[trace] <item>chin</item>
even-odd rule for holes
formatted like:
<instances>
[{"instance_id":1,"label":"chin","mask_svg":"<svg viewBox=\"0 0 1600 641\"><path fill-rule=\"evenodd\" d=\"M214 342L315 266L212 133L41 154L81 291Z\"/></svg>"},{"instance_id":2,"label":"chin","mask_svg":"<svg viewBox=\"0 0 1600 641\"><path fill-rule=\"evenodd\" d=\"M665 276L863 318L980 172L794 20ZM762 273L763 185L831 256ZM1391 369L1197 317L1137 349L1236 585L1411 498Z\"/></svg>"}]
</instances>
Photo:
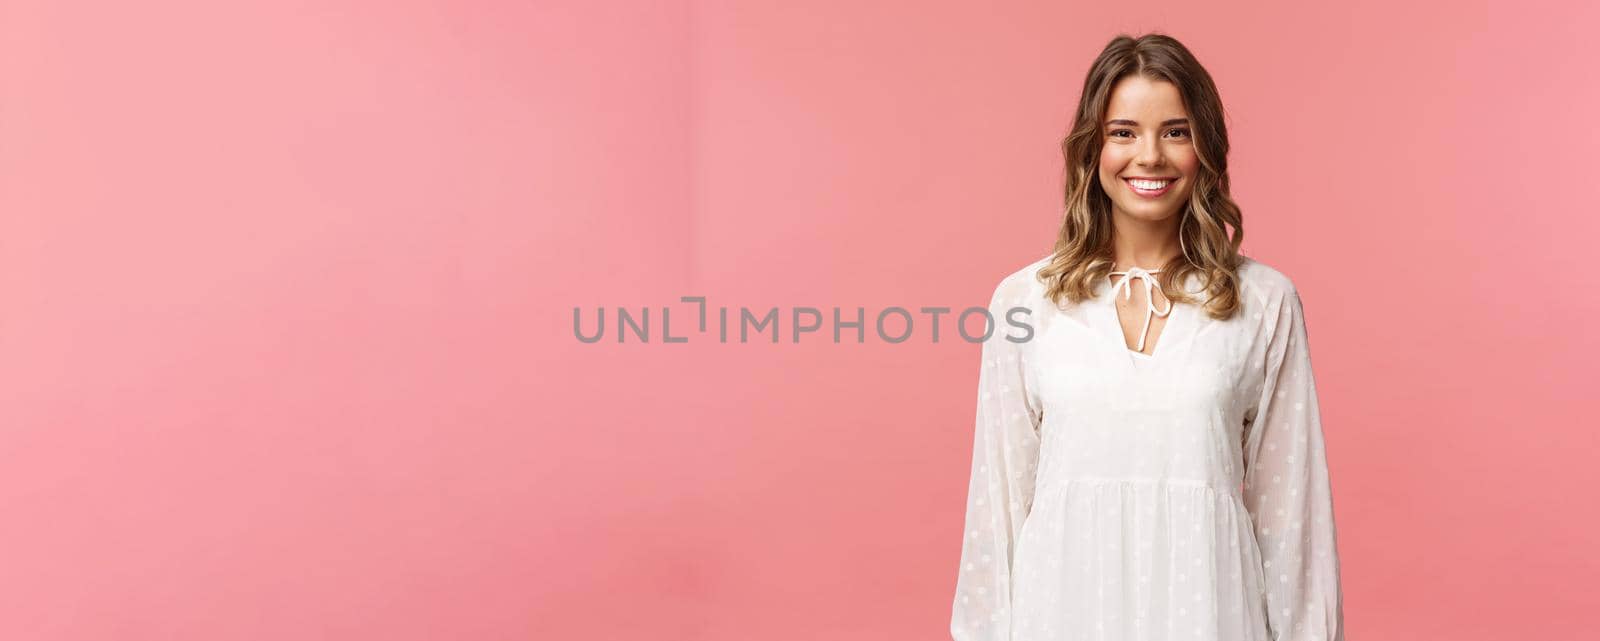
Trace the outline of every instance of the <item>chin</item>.
<instances>
[{"instance_id":1,"label":"chin","mask_svg":"<svg viewBox=\"0 0 1600 641\"><path fill-rule=\"evenodd\" d=\"M1147 222L1156 222L1175 217L1182 211L1182 207L1175 206L1159 208L1152 203L1137 203L1131 207L1123 205L1118 206L1128 217Z\"/></svg>"}]
</instances>

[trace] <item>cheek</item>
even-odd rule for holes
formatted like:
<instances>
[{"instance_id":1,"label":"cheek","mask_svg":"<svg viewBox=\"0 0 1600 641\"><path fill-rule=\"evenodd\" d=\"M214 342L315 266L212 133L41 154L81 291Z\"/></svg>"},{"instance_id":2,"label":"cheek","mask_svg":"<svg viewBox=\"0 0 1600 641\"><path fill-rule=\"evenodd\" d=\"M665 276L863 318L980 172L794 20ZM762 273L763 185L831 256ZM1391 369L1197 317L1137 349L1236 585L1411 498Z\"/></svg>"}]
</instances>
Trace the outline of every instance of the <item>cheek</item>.
<instances>
[{"instance_id":1,"label":"cheek","mask_svg":"<svg viewBox=\"0 0 1600 641\"><path fill-rule=\"evenodd\" d=\"M1174 163L1182 174L1192 177L1197 175L1200 163L1197 155L1192 147L1187 147L1183 150L1174 154Z\"/></svg>"},{"instance_id":2,"label":"cheek","mask_svg":"<svg viewBox=\"0 0 1600 641\"><path fill-rule=\"evenodd\" d=\"M1110 145L1106 145L1101 151L1099 157L1099 163L1102 173L1109 173L1113 175L1121 170L1124 160L1118 150Z\"/></svg>"},{"instance_id":3,"label":"cheek","mask_svg":"<svg viewBox=\"0 0 1600 641\"><path fill-rule=\"evenodd\" d=\"M1098 173L1103 183L1115 183L1119 174L1125 169L1127 161L1118 151L1108 146L1102 150L1099 156Z\"/></svg>"},{"instance_id":4,"label":"cheek","mask_svg":"<svg viewBox=\"0 0 1600 641\"><path fill-rule=\"evenodd\" d=\"M1197 156L1191 152L1174 160L1178 171L1187 178L1182 182L1182 190L1178 197L1182 200L1187 200L1194 191L1195 187L1195 180L1198 176L1200 164Z\"/></svg>"}]
</instances>

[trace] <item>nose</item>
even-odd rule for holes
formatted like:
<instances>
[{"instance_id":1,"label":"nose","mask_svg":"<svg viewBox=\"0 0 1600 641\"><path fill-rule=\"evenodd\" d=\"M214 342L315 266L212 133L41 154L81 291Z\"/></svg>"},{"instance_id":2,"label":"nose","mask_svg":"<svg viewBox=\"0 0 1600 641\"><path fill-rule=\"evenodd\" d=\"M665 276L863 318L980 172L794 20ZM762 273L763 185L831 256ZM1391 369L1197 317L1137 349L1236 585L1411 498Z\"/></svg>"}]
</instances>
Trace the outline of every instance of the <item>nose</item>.
<instances>
[{"instance_id":1,"label":"nose","mask_svg":"<svg viewBox=\"0 0 1600 641\"><path fill-rule=\"evenodd\" d=\"M1153 167L1161 165L1162 161L1162 151L1159 141L1150 137L1145 137L1139 144L1135 162L1141 166Z\"/></svg>"}]
</instances>

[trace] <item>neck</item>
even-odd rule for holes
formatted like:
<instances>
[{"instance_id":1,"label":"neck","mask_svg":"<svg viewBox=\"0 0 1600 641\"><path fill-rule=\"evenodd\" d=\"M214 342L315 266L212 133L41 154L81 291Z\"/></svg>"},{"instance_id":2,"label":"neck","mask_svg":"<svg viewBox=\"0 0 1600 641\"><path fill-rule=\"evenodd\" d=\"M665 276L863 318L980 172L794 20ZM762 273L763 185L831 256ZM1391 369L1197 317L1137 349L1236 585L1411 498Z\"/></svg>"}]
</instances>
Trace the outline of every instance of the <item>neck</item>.
<instances>
[{"instance_id":1,"label":"neck","mask_svg":"<svg viewBox=\"0 0 1600 641\"><path fill-rule=\"evenodd\" d=\"M1135 266L1147 269L1159 269L1175 258L1182 255L1182 247L1178 237L1178 225L1180 218L1176 216L1154 221L1144 220L1125 215L1113 215L1113 247L1115 259L1113 270L1123 270Z\"/></svg>"}]
</instances>

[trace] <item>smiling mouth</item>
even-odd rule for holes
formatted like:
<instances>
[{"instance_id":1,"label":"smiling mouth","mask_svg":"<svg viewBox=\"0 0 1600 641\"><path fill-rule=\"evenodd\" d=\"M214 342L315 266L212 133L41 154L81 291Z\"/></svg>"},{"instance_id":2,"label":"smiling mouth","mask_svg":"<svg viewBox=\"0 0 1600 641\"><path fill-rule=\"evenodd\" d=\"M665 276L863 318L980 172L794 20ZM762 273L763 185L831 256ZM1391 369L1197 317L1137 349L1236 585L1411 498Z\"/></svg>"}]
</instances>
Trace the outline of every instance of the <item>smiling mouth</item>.
<instances>
[{"instance_id":1,"label":"smiling mouth","mask_svg":"<svg viewBox=\"0 0 1600 641\"><path fill-rule=\"evenodd\" d=\"M1155 197L1164 194L1176 182L1176 178L1147 179L1141 178L1123 178L1124 182L1137 194L1149 197Z\"/></svg>"}]
</instances>

